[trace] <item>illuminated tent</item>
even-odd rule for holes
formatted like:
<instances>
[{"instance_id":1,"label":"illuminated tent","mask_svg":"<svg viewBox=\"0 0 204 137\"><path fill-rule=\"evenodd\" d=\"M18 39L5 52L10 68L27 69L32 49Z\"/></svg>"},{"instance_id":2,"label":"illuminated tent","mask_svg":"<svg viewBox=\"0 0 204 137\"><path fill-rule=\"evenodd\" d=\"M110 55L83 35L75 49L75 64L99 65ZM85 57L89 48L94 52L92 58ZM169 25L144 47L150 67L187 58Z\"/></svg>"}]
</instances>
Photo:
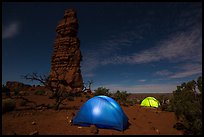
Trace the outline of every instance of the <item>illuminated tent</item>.
<instances>
[{"instance_id":1,"label":"illuminated tent","mask_svg":"<svg viewBox=\"0 0 204 137\"><path fill-rule=\"evenodd\" d=\"M160 105L159 101L157 100L153 97L146 97L141 103L140 105L143 106L150 107L154 107L158 108Z\"/></svg>"},{"instance_id":2,"label":"illuminated tent","mask_svg":"<svg viewBox=\"0 0 204 137\"><path fill-rule=\"evenodd\" d=\"M100 95L101 96L96 96L92 98L85 102L76 115L73 119L73 124L84 126L87 126L94 125L98 128L114 129L119 130L121 131L126 129L128 125L128 119L127 117L120 106L115 100L111 98L106 96Z\"/></svg>"}]
</instances>

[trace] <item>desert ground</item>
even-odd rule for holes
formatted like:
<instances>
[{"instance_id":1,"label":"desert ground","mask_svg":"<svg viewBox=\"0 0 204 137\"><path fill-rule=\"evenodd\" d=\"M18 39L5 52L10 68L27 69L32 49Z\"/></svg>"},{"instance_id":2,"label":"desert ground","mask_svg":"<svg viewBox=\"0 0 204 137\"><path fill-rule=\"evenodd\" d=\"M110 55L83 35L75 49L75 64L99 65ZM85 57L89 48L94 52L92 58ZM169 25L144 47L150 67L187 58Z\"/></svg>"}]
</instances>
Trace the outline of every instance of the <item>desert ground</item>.
<instances>
[{"instance_id":1,"label":"desert ground","mask_svg":"<svg viewBox=\"0 0 204 137\"><path fill-rule=\"evenodd\" d=\"M60 105L60 109L56 110L45 107L51 104L55 103L55 100L49 98L50 93L48 92L44 95L35 95L35 90L30 90L29 94L23 95L20 97L13 97L16 102L16 106L13 111L7 112L2 114L2 135L95 135L93 134L102 135L182 135L183 132L172 127L178 122L174 113L174 112L163 111L159 108L142 107L138 104L131 105L125 106L121 106L123 110L127 116L130 124L126 130L122 131L115 130L111 129L97 129L92 126L88 127L84 127L76 125L71 125L69 121L72 117L72 115L77 113L80 108L92 95L84 94L80 97L76 97L72 100L66 100ZM21 103L22 97L30 101L27 104L23 106L19 104ZM6 98L6 96L2 94L2 98ZM141 96L148 96L146 93ZM135 93L132 97L137 96Z\"/></svg>"}]
</instances>

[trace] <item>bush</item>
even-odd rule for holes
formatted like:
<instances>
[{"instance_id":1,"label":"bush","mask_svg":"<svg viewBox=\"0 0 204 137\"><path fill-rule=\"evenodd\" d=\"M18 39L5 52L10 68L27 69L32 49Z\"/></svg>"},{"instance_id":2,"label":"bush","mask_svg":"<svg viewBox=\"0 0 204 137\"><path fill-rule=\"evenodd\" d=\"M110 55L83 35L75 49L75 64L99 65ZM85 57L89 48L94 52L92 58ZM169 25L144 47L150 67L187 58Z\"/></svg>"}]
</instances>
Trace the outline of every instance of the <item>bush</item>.
<instances>
[{"instance_id":1,"label":"bush","mask_svg":"<svg viewBox=\"0 0 204 137\"><path fill-rule=\"evenodd\" d=\"M81 97L82 96L81 93L77 93L67 92L61 95L66 98L68 99L66 100L73 101L74 101L74 98L77 97Z\"/></svg>"},{"instance_id":2,"label":"bush","mask_svg":"<svg viewBox=\"0 0 204 137\"><path fill-rule=\"evenodd\" d=\"M94 96L102 95L109 96L110 98L111 94L109 91L109 89L102 87L97 88L99 89L94 90L95 92L94 91Z\"/></svg>"},{"instance_id":3,"label":"bush","mask_svg":"<svg viewBox=\"0 0 204 137\"><path fill-rule=\"evenodd\" d=\"M20 102L20 106L25 106L27 103L27 101L25 100L21 100Z\"/></svg>"},{"instance_id":4,"label":"bush","mask_svg":"<svg viewBox=\"0 0 204 137\"><path fill-rule=\"evenodd\" d=\"M10 90L7 86L3 85L2 86L2 92L6 93L7 96L11 95L10 94Z\"/></svg>"},{"instance_id":5,"label":"bush","mask_svg":"<svg viewBox=\"0 0 204 137\"><path fill-rule=\"evenodd\" d=\"M137 99L131 99L127 100L129 104L129 105L133 106L133 105L137 104Z\"/></svg>"},{"instance_id":6,"label":"bush","mask_svg":"<svg viewBox=\"0 0 204 137\"><path fill-rule=\"evenodd\" d=\"M6 98L8 99L3 99L2 102L2 111L3 113L8 112L14 110L14 109L16 106L16 102L12 99Z\"/></svg>"},{"instance_id":7,"label":"bush","mask_svg":"<svg viewBox=\"0 0 204 137\"><path fill-rule=\"evenodd\" d=\"M161 108L162 111L168 111L169 109L168 108L168 104L161 104L160 108Z\"/></svg>"},{"instance_id":8,"label":"bush","mask_svg":"<svg viewBox=\"0 0 204 137\"><path fill-rule=\"evenodd\" d=\"M121 91L117 90L117 92L113 94L114 99L120 103L121 104L127 105L125 104L130 103L129 101L128 103L127 97L130 95L126 92L128 91Z\"/></svg>"},{"instance_id":9,"label":"bush","mask_svg":"<svg viewBox=\"0 0 204 137\"><path fill-rule=\"evenodd\" d=\"M76 92L75 95L75 97L82 97L82 93L78 92Z\"/></svg>"},{"instance_id":10,"label":"bush","mask_svg":"<svg viewBox=\"0 0 204 137\"><path fill-rule=\"evenodd\" d=\"M196 91L196 87L202 89L202 85L198 85L202 79L202 78L199 77L197 81L198 82L193 81L189 81L191 82L181 84L181 86L177 86L177 90L173 91L173 97L170 101L169 110L170 110L174 111L177 117L177 118L182 119L182 124L184 125L185 129L185 133L188 134L201 135L202 133L202 92L198 92Z\"/></svg>"},{"instance_id":11,"label":"bush","mask_svg":"<svg viewBox=\"0 0 204 137\"><path fill-rule=\"evenodd\" d=\"M82 97L82 94L79 92L74 93L70 92L67 92L63 94L65 95L63 96L68 97Z\"/></svg>"},{"instance_id":12,"label":"bush","mask_svg":"<svg viewBox=\"0 0 204 137\"><path fill-rule=\"evenodd\" d=\"M45 93L45 91L43 90L38 90L34 93L37 95L44 95Z\"/></svg>"},{"instance_id":13,"label":"bush","mask_svg":"<svg viewBox=\"0 0 204 137\"><path fill-rule=\"evenodd\" d=\"M55 109L56 105L55 107L55 104L48 104L47 108L50 109Z\"/></svg>"},{"instance_id":14,"label":"bush","mask_svg":"<svg viewBox=\"0 0 204 137\"><path fill-rule=\"evenodd\" d=\"M18 91L14 91L14 95L17 96L19 95L19 92Z\"/></svg>"},{"instance_id":15,"label":"bush","mask_svg":"<svg viewBox=\"0 0 204 137\"><path fill-rule=\"evenodd\" d=\"M29 91L21 91L17 93L22 96L26 96L29 95Z\"/></svg>"},{"instance_id":16,"label":"bush","mask_svg":"<svg viewBox=\"0 0 204 137\"><path fill-rule=\"evenodd\" d=\"M74 101L74 97L71 96L66 98L70 101Z\"/></svg>"},{"instance_id":17,"label":"bush","mask_svg":"<svg viewBox=\"0 0 204 137\"><path fill-rule=\"evenodd\" d=\"M23 87L19 86L21 87L17 87L12 91L14 91L14 95L17 96L19 95L19 92L23 90Z\"/></svg>"}]
</instances>

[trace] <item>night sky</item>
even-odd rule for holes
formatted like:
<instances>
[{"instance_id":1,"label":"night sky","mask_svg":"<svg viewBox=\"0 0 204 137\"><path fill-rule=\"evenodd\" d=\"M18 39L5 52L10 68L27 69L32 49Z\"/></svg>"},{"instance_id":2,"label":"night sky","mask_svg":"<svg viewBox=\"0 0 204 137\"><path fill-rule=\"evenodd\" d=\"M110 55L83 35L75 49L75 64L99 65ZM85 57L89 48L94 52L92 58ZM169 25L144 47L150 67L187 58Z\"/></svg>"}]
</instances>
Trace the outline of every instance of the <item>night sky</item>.
<instances>
[{"instance_id":1,"label":"night sky","mask_svg":"<svg viewBox=\"0 0 204 137\"><path fill-rule=\"evenodd\" d=\"M34 2L22 3L2 3L2 85L9 81L17 81L32 85L40 83L25 80L20 76L35 72L41 75L48 75L51 68L51 57L53 53L54 45L54 41L56 37L56 27L58 23L63 17L65 9L72 8L76 9L79 23L79 27L78 36L80 40L80 47L83 58L81 65L82 76L85 83L92 79L93 83L92 90L102 86L113 91L118 90L139 93L148 93L152 92L156 93L167 92L171 93L178 85L191 80L195 80L202 75L202 3L196 2L178 3L135 2L126 2L108 3L95 2L57 3L52 2L46 3L38 2Z\"/></svg>"}]
</instances>

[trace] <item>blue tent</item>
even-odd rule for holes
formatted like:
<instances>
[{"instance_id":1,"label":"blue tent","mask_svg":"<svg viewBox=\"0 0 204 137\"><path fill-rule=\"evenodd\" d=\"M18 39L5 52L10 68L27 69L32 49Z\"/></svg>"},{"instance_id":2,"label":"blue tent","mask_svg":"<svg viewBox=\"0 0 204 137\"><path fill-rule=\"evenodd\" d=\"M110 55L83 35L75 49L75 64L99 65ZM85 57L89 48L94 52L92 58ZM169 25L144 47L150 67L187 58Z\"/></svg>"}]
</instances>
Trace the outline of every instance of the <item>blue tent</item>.
<instances>
[{"instance_id":1,"label":"blue tent","mask_svg":"<svg viewBox=\"0 0 204 137\"><path fill-rule=\"evenodd\" d=\"M120 130L121 131L126 129L128 125L128 119L127 117L120 106L115 100L111 98L106 96L100 95L101 96L96 96L90 99L86 102L85 102L76 115L73 119L73 124L84 126L87 126L94 125L98 128L104 128Z\"/></svg>"}]
</instances>

